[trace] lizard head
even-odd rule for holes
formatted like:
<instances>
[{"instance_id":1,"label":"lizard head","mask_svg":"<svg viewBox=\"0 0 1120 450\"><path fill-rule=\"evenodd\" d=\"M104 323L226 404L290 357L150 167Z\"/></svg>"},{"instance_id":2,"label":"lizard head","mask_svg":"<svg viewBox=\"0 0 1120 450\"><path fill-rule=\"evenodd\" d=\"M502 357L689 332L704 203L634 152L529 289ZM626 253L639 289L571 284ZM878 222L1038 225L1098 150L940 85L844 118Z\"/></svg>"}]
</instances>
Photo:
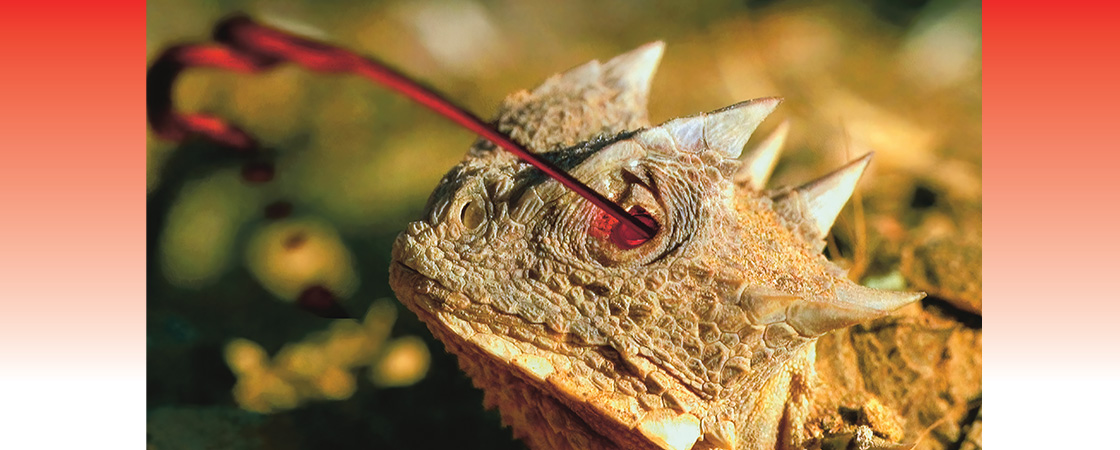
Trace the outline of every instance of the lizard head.
<instances>
[{"instance_id":1,"label":"lizard head","mask_svg":"<svg viewBox=\"0 0 1120 450\"><path fill-rule=\"evenodd\" d=\"M799 188L763 190L780 152L787 128L783 123L771 137L742 156L751 134L781 101L765 97L650 127L645 110L650 80L664 47L656 42L601 64L594 61L549 79L534 91L514 93L503 104L497 122L502 131L657 229L651 238L638 236L583 198L526 163L480 140L435 188L422 220L412 223L394 244L391 282L396 293L452 351L479 364L497 365L529 388L582 418L595 432L618 443L653 442L663 447L690 446L702 437L712 446L732 446L752 434L746 424L779 419L761 413L759 405L787 400L790 392L772 386L822 333L879 317L922 296L860 287L820 254L823 240L869 162L870 154ZM502 409L518 410L495 396ZM477 379L494 370L474 370ZM596 414L612 419L596 425Z\"/></svg>"}]
</instances>

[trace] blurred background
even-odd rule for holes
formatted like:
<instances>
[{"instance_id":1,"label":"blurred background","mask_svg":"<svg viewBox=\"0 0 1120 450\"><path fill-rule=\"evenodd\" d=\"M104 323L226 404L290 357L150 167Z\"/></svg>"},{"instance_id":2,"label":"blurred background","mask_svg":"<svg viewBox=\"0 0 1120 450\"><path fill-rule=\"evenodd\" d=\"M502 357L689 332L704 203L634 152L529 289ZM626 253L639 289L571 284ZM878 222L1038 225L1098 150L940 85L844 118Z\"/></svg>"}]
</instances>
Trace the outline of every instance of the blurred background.
<instances>
[{"instance_id":1,"label":"blurred background","mask_svg":"<svg viewBox=\"0 0 1120 450\"><path fill-rule=\"evenodd\" d=\"M386 280L392 240L420 211L439 178L460 159L476 137L400 96L356 77L318 74L289 66L252 76L197 68L180 77L173 95L180 109L221 115L257 136L276 162L276 178L259 186L241 181L241 159L205 142L172 143L147 134L148 256L148 444L150 449L524 448L500 424L496 411L483 411L481 395L418 320L395 300ZM979 0L710 1L602 1L536 2L452 0L411 1L228 1L150 0L147 15L148 61L171 45L208 40L214 24L231 13L246 12L257 20L380 58L485 118L493 115L503 96L592 59L605 60L649 41L664 40L668 46L651 91L650 114L653 124L757 97L779 95L786 100L755 136L765 136L786 118L792 123L787 148L770 185L800 184L869 151L877 152L856 199L840 218L826 251L859 281L879 287L924 289L949 312L980 320L981 8ZM358 320L326 320L294 308L293 301L314 285L329 289ZM266 219L265 209L285 201L292 211L282 219Z\"/></svg>"}]
</instances>

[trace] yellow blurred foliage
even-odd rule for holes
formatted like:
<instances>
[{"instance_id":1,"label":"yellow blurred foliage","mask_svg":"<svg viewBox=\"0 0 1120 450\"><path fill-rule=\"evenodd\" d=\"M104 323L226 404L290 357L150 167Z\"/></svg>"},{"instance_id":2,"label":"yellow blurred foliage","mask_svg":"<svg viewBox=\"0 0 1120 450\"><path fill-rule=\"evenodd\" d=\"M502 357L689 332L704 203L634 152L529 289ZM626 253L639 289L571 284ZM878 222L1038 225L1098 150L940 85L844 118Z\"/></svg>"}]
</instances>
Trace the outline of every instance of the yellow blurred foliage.
<instances>
[{"instance_id":1,"label":"yellow blurred foliage","mask_svg":"<svg viewBox=\"0 0 1120 450\"><path fill-rule=\"evenodd\" d=\"M168 281L177 286L197 288L211 284L229 268L236 245L236 235L241 226L249 219L251 214L259 209L259 193L243 183L238 172L231 170L223 170L203 179L188 183L179 194L179 198L168 214L166 231L160 236L160 261Z\"/></svg>"},{"instance_id":2,"label":"yellow blurred foliage","mask_svg":"<svg viewBox=\"0 0 1120 450\"><path fill-rule=\"evenodd\" d=\"M317 400L341 400L349 398L358 389L354 371L369 366L373 384L383 387L398 387L412 385L424 378L429 366L430 354L424 341L414 336L408 336L386 341L396 316L396 308L390 300L382 299L371 305L362 323L351 321L335 321L327 330L313 333L300 341L286 344L271 361L260 345L245 339L234 339L225 346L225 357L227 364L238 378L232 394L237 402L244 410L267 413L295 408L306 401Z\"/></svg>"},{"instance_id":3,"label":"yellow blurred foliage","mask_svg":"<svg viewBox=\"0 0 1120 450\"><path fill-rule=\"evenodd\" d=\"M236 339L227 344L224 352L226 361L233 372L238 375L264 371L268 362L267 358L267 354L261 346L254 342L244 339Z\"/></svg>"},{"instance_id":4,"label":"yellow blurred foliage","mask_svg":"<svg viewBox=\"0 0 1120 450\"><path fill-rule=\"evenodd\" d=\"M371 372L371 379L376 385L385 387L404 386L411 385L420 380L427 371L430 361L430 355L427 347L421 339L409 336L397 339L387 345L380 363Z\"/></svg>"},{"instance_id":5,"label":"yellow blurred foliage","mask_svg":"<svg viewBox=\"0 0 1120 450\"><path fill-rule=\"evenodd\" d=\"M327 368L322 375L315 379L315 383L316 387L323 397L330 400L341 400L349 398L356 391L356 382L353 374L350 372L341 368L332 366Z\"/></svg>"},{"instance_id":6,"label":"yellow blurred foliage","mask_svg":"<svg viewBox=\"0 0 1120 450\"><path fill-rule=\"evenodd\" d=\"M324 222L312 219L291 219L266 224L252 236L248 245L245 258L247 267L254 276L266 289L284 301L295 301L302 291L312 285L321 285L340 297L345 298L352 294L358 286L358 276L354 269L352 256L333 227Z\"/></svg>"}]
</instances>

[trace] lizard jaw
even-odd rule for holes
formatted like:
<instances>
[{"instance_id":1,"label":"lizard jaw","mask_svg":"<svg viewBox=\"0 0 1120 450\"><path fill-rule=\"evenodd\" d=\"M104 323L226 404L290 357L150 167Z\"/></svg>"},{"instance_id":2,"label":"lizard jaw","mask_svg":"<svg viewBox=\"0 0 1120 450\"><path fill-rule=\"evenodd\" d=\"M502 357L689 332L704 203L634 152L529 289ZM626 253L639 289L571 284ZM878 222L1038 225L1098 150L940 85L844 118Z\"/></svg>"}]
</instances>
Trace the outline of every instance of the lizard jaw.
<instances>
[{"instance_id":1,"label":"lizard jaw","mask_svg":"<svg viewBox=\"0 0 1120 450\"><path fill-rule=\"evenodd\" d=\"M437 280L424 274L406 263L394 260L390 267L390 285L401 301L418 315L422 314L433 318L439 308L438 304L445 303L451 296L452 291Z\"/></svg>"}]
</instances>

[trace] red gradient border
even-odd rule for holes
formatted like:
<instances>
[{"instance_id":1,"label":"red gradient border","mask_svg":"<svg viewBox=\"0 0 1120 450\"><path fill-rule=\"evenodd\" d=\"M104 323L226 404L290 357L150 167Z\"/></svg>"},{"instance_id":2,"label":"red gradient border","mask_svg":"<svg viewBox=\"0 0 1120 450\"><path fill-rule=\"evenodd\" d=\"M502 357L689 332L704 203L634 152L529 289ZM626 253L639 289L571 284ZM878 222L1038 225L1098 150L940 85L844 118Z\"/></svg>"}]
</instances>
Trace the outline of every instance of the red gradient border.
<instances>
[{"instance_id":1,"label":"red gradient border","mask_svg":"<svg viewBox=\"0 0 1120 450\"><path fill-rule=\"evenodd\" d=\"M0 328L0 414L3 418L0 448L79 448L110 441L115 449L144 446L145 277L145 140L144 136L145 2L61 2L0 6ZM1120 19L1120 7L1108 2L987 1L984 5L984 233L987 335L985 364L987 445L992 448L1081 448L1112 441L1110 416L1120 398L1120 346L1116 282L1118 240L1113 230L1120 185L1116 105L1120 105Z\"/></svg>"},{"instance_id":2,"label":"red gradient border","mask_svg":"<svg viewBox=\"0 0 1120 450\"><path fill-rule=\"evenodd\" d=\"M0 448L142 448L145 444L145 136L144 131L145 3L140 1L5 2L0 8L0 404Z\"/></svg>"},{"instance_id":3,"label":"red gradient border","mask_svg":"<svg viewBox=\"0 0 1120 450\"><path fill-rule=\"evenodd\" d=\"M1119 242L1114 231L1120 187L1120 145L1117 140L1120 68L1120 4L1103 1L1086 2L990 1L984 4L984 75L983 152L985 328L986 443L991 448L1089 448L1107 444L1105 433L1114 428L1115 405L1120 399L1120 340L1116 286Z\"/></svg>"}]
</instances>

